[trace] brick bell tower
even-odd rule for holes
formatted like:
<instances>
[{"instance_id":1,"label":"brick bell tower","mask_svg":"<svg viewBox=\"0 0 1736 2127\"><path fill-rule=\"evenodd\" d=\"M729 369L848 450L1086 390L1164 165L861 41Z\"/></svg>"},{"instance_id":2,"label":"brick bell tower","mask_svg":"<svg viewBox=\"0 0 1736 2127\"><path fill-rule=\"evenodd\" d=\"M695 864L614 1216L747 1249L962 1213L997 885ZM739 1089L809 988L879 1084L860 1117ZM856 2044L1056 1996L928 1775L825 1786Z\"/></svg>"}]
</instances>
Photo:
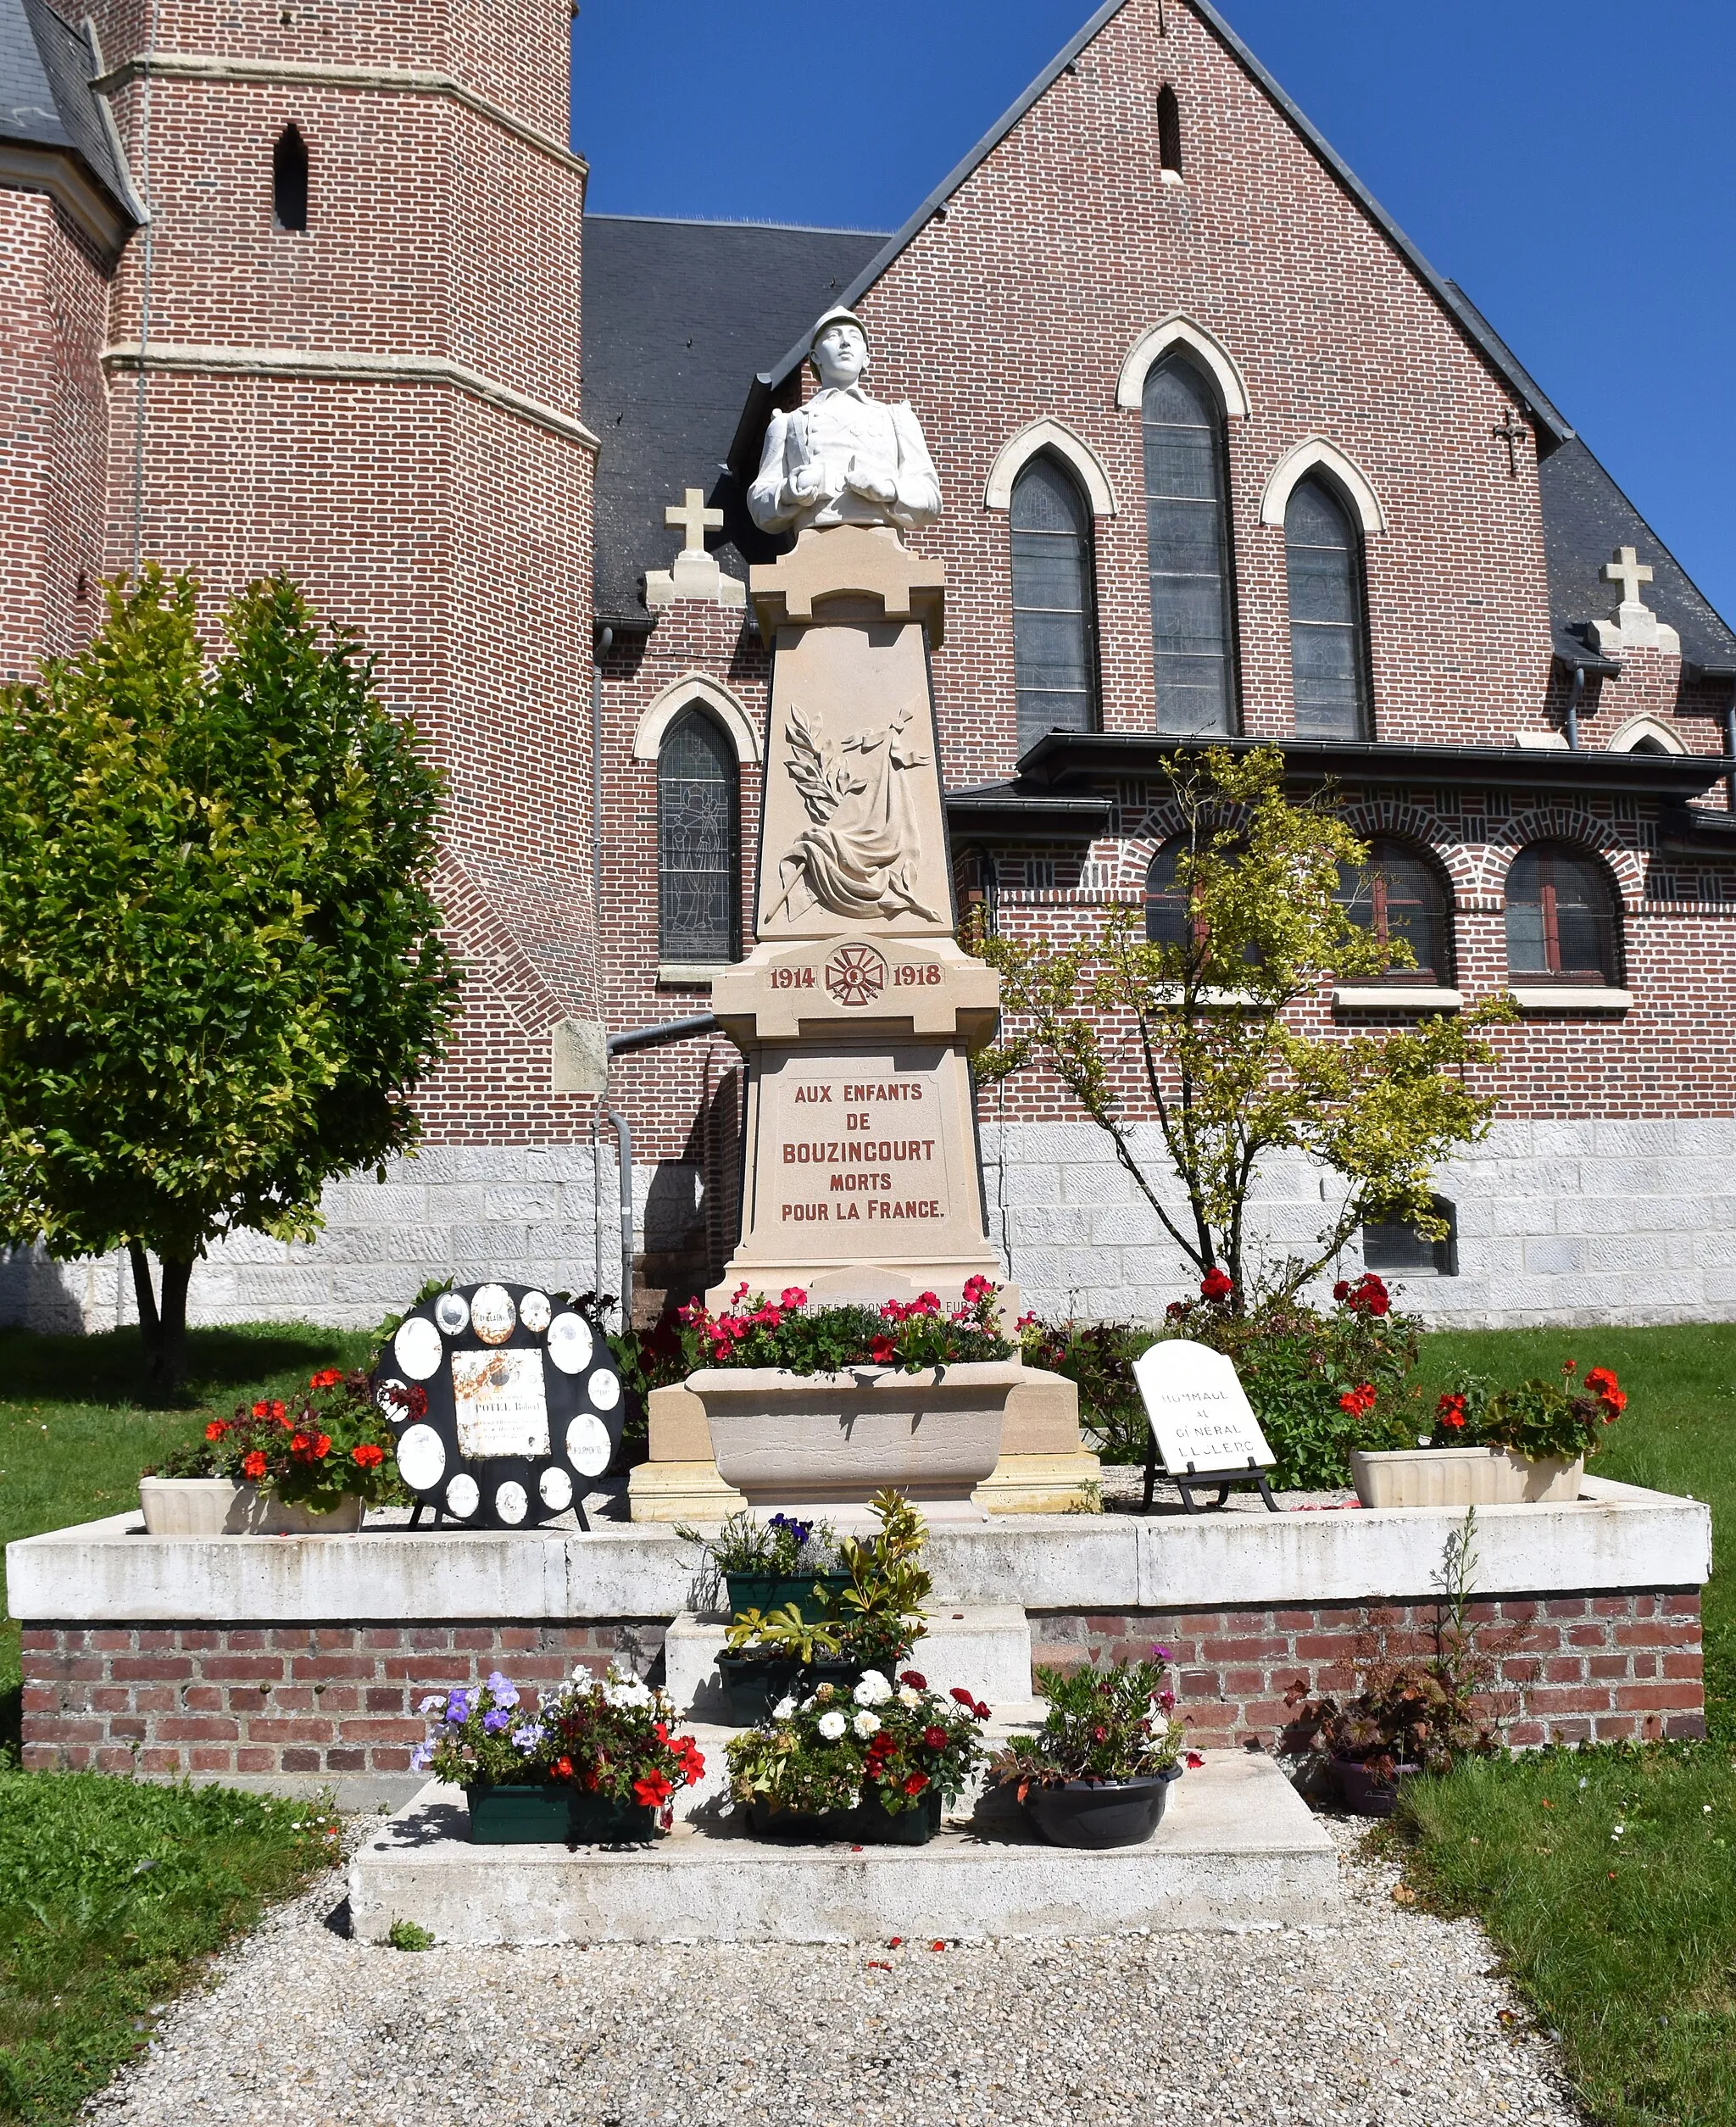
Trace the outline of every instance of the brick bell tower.
<instances>
[{"instance_id":1,"label":"brick bell tower","mask_svg":"<svg viewBox=\"0 0 1736 2127\"><path fill-rule=\"evenodd\" d=\"M446 1163L476 1181L522 1182L530 1154L587 1134L594 1103L570 1092L573 1022L598 1019L591 863L590 677L595 442L581 421L581 262L586 164L569 149L570 38L568 0L96 0L102 76L151 226L128 245L114 281L108 334L109 569L153 560L197 571L214 606L258 573L282 568L377 654L381 698L414 719L450 782L440 897L469 979L456 1047L420 1100L430 1146L494 1146L502 1157ZM412 1260L511 1250L504 1233L461 1245L426 1188L381 1291L398 1292ZM326 1299L373 1306L348 1275Z\"/></svg>"}]
</instances>

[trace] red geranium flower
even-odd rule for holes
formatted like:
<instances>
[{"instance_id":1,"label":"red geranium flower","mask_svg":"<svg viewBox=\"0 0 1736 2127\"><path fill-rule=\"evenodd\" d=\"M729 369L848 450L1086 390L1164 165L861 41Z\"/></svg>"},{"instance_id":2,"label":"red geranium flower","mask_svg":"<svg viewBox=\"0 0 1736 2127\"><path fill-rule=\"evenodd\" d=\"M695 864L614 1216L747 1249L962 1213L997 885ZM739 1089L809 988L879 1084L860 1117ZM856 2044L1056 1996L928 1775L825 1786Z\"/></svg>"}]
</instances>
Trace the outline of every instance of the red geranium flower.
<instances>
[{"instance_id":1,"label":"red geranium flower","mask_svg":"<svg viewBox=\"0 0 1736 2127\"><path fill-rule=\"evenodd\" d=\"M551 1769L554 1775L557 1779L570 1780L573 1778L574 1770L570 1758L564 1756L555 1761Z\"/></svg>"},{"instance_id":2,"label":"red geranium flower","mask_svg":"<svg viewBox=\"0 0 1736 2127\"><path fill-rule=\"evenodd\" d=\"M1438 1420L1444 1425L1453 1429L1462 1429L1466 1423L1466 1399L1463 1395L1446 1394L1439 1398L1437 1407Z\"/></svg>"},{"instance_id":3,"label":"red geranium flower","mask_svg":"<svg viewBox=\"0 0 1736 2127\"><path fill-rule=\"evenodd\" d=\"M266 1402L262 1400L254 1402L252 1407L252 1415L257 1417L267 1417L270 1414L270 1407Z\"/></svg>"},{"instance_id":4,"label":"red geranium flower","mask_svg":"<svg viewBox=\"0 0 1736 2127\"><path fill-rule=\"evenodd\" d=\"M351 1459L359 1467L364 1470L371 1470L380 1466L384 1458L384 1450L375 1444L362 1444L351 1450Z\"/></svg>"},{"instance_id":5,"label":"red geranium flower","mask_svg":"<svg viewBox=\"0 0 1736 2127\"><path fill-rule=\"evenodd\" d=\"M222 1439L231 1428L230 1423L220 1420L212 1420L204 1430L207 1441L214 1442Z\"/></svg>"},{"instance_id":6,"label":"red geranium flower","mask_svg":"<svg viewBox=\"0 0 1736 2127\"><path fill-rule=\"evenodd\" d=\"M1372 1384L1365 1383L1342 1395L1338 1400L1341 1410L1360 1420L1373 1410L1377 1401L1377 1392Z\"/></svg>"},{"instance_id":7,"label":"red geranium flower","mask_svg":"<svg viewBox=\"0 0 1736 2127\"><path fill-rule=\"evenodd\" d=\"M243 1474L250 1480L256 1482L265 1475L267 1467L266 1457L263 1452L256 1449L247 1455L242 1464Z\"/></svg>"},{"instance_id":8,"label":"red geranium flower","mask_svg":"<svg viewBox=\"0 0 1736 2127\"><path fill-rule=\"evenodd\" d=\"M336 1385L342 1379L342 1371L334 1367L318 1372L310 1377L309 1387L313 1389L320 1389Z\"/></svg>"},{"instance_id":9,"label":"red geranium flower","mask_svg":"<svg viewBox=\"0 0 1736 2127\"><path fill-rule=\"evenodd\" d=\"M643 1807L659 1808L673 1791L673 1784L661 1774L652 1773L636 1779L633 1785L636 1798Z\"/></svg>"}]
</instances>

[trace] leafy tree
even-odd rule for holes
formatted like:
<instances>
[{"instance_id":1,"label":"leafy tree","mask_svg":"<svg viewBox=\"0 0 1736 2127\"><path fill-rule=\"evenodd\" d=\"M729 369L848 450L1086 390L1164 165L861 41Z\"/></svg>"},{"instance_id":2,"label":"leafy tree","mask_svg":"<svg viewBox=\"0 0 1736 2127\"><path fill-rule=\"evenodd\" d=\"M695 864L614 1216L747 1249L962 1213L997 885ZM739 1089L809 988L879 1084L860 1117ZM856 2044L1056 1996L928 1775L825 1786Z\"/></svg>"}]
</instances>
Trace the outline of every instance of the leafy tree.
<instances>
[{"instance_id":1,"label":"leafy tree","mask_svg":"<svg viewBox=\"0 0 1736 2127\"><path fill-rule=\"evenodd\" d=\"M1048 1068L1101 1129L1164 1228L1201 1277L1216 1269L1233 1279L1235 1308L1245 1306L1248 1205L1261 1163L1288 1151L1307 1154L1344 1183L1343 1206L1307 1255L1261 1273L1270 1296L1290 1297L1334 1259L1367 1218L1405 1220L1433 1237L1444 1233L1429 1193L1430 1168L1455 1146L1486 1135L1497 1102L1469 1089L1462 1072L1497 1061L1480 1028L1511 1013L1501 1003L1425 1020L1412 1031L1380 1034L1309 1033L1294 1006L1317 1001L1327 980L1373 975L1410 957L1401 940L1385 946L1338 905L1339 867L1363 865L1369 853L1325 799L1297 804L1284 795L1283 755L1269 748L1238 757L1223 749L1169 761L1166 774L1182 823L1177 884L1188 911L1179 941L1148 943L1138 908L1114 907L1093 936L979 940L976 949L1000 972L1009 1033L975 1060L979 1083L992 1083L1033 1064ZM1138 1128L1150 1118L1186 1196L1186 1211L1174 1215L1140 1150Z\"/></svg>"},{"instance_id":2,"label":"leafy tree","mask_svg":"<svg viewBox=\"0 0 1736 2127\"><path fill-rule=\"evenodd\" d=\"M208 660L196 632L196 583L150 568L134 588L109 587L105 624L81 657L47 666L39 683L0 689L0 1237L67 1259L125 1245L131 1257L151 1392L166 1396L183 1378L188 1278L213 1238L245 1228L290 1240L312 1238L325 1181L410 1148L419 1135L409 1094L442 1052L458 984L430 892L442 782L373 694L372 663L345 634L326 635L297 587L281 577L254 584L227 610L221 653ZM153 1289L147 1250L162 1262L160 1297Z\"/></svg>"}]
</instances>

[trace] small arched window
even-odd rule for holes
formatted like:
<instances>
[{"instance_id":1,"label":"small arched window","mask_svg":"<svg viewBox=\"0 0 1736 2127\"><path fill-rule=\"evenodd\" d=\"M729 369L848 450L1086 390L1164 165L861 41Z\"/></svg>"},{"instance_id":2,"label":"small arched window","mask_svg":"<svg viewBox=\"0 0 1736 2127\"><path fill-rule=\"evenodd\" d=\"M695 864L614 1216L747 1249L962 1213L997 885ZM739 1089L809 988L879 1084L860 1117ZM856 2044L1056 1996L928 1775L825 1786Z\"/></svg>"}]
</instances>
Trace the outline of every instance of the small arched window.
<instances>
[{"instance_id":1,"label":"small arched window","mask_svg":"<svg viewBox=\"0 0 1736 2127\"><path fill-rule=\"evenodd\" d=\"M1143 399L1145 482L1158 729L1176 734L1232 732L1234 715L1233 641L1223 413L1215 387L1190 359L1176 352L1154 365L1145 381Z\"/></svg>"},{"instance_id":2,"label":"small arched window","mask_svg":"<svg viewBox=\"0 0 1736 2127\"><path fill-rule=\"evenodd\" d=\"M1433 866L1405 843L1383 836L1372 840L1368 865L1360 870L1341 866L1337 900L1352 920L1370 931L1385 945L1402 939L1410 946L1416 966L1395 965L1388 971L1387 980L1437 987L1450 987L1453 977L1448 898Z\"/></svg>"},{"instance_id":3,"label":"small arched window","mask_svg":"<svg viewBox=\"0 0 1736 2127\"><path fill-rule=\"evenodd\" d=\"M1611 986L1619 983L1619 926L1616 896L1607 872L1594 858L1559 844L1538 844L1521 851L1511 865L1507 879L1505 924L1510 976L1589 986Z\"/></svg>"},{"instance_id":4,"label":"small arched window","mask_svg":"<svg viewBox=\"0 0 1736 2127\"><path fill-rule=\"evenodd\" d=\"M958 916L961 930L968 928L982 938L995 937L998 927L999 870L993 853L978 846L961 851L954 860L954 877Z\"/></svg>"},{"instance_id":5,"label":"small arched window","mask_svg":"<svg viewBox=\"0 0 1736 2127\"><path fill-rule=\"evenodd\" d=\"M1317 474L1300 481L1290 495L1285 522L1296 734L1302 738L1361 740L1370 737L1368 665L1360 533L1355 519L1328 479Z\"/></svg>"},{"instance_id":6,"label":"small arched window","mask_svg":"<svg viewBox=\"0 0 1736 2127\"><path fill-rule=\"evenodd\" d=\"M304 231L309 226L309 158L306 142L294 123L287 125L275 143L273 154L274 222L276 228L287 231Z\"/></svg>"},{"instance_id":7,"label":"small arched window","mask_svg":"<svg viewBox=\"0 0 1736 2127\"><path fill-rule=\"evenodd\" d=\"M659 911L659 959L663 963L693 966L729 964L739 957L741 884L738 782L735 754L728 737L704 710L689 707L671 722L662 741L658 762Z\"/></svg>"},{"instance_id":8,"label":"small arched window","mask_svg":"<svg viewBox=\"0 0 1736 2127\"><path fill-rule=\"evenodd\" d=\"M1180 181L1182 174L1181 128L1178 99L1172 87L1166 83L1160 91L1157 103L1160 168L1166 181Z\"/></svg>"},{"instance_id":9,"label":"small arched window","mask_svg":"<svg viewBox=\"0 0 1736 2127\"><path fill-rule=\"evenodd\" d=\"M1188 896L1178 883L1177 861L1187 844L1178 837L1163 845L1155 855L1148 869L1144 898L1146 938L1149 944L1184 949L1194 940Z\"/></svg>"},{"instance_id":10,"label":"small arched window","mask_svg":"<svg viewBox=\"0 0 1736 2127\"><path fill-rule=\"evenodd\" d=\"M1090 504L1070 469L1049 452L1041 452L1023 467L1014 483L1010 508L1015 668L1020 750L1023 751L1049 730L1082 732L1096 728L1099 704L1093 521Z\"/></svg>"}]
</instances>

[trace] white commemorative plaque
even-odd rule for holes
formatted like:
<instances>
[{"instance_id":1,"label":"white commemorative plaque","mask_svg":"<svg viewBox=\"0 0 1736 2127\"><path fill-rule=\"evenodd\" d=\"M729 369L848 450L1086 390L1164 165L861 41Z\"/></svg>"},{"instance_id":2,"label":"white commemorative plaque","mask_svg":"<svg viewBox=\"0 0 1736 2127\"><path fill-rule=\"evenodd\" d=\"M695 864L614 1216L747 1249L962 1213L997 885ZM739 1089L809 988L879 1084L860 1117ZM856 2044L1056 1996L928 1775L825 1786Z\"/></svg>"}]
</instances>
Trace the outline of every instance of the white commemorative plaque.
<instances>
[{"instance_id":1,"label":"white commemorative plaque","mask_svg":"<svg viewBox=\"0 0 1736 2127\"><path fill-rule=\"evenodd\" d=\"M1184 1339L1167 1339L1154 1345L1134 1363L1134 1374L1164 1468L1171 1476L1208 1478L1218 1474L1271 1467L1277 1462L1258 1424L1232 1361L1224 1355Z\"/></svg>"}]
</instances>

